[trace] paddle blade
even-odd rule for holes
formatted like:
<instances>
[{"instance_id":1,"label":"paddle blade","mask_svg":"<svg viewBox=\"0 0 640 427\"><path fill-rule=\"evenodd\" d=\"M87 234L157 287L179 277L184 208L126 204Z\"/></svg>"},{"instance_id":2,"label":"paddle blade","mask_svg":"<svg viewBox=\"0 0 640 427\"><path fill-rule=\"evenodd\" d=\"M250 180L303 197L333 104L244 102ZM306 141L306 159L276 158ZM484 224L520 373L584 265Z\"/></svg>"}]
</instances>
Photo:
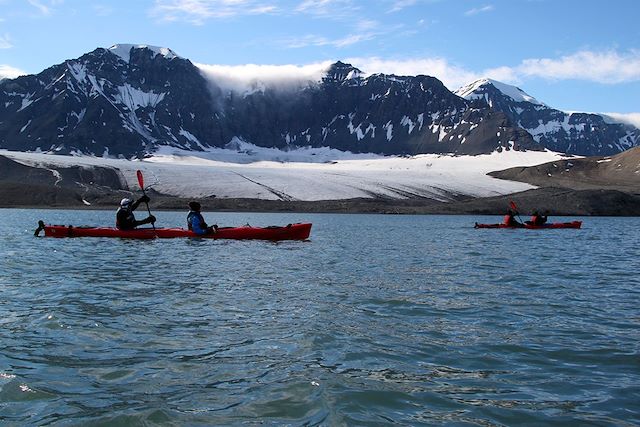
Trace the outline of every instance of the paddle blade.
<instances>
[{"instance_id":1,"label":"paddle blade","mask_svg":"<svg viewBox=\"0 0 640 427\"><path fill-rule=\"evenodd\" d=\"M510 201L509 204L510 208L515 211L518 211L518 209L516 205L513 201Z\"/></svg>"},{"instance_id":2,"label":"paddle blade","mask_svg":"<svg viewBox=\"0 0 640 427\"><path fill-rule=\"evenodd\" d=\"M137 176L138 182L140 186L141 189L144 190L144 178L142 173L141 170L137 170Z\"/></svg>"}]
</instances>

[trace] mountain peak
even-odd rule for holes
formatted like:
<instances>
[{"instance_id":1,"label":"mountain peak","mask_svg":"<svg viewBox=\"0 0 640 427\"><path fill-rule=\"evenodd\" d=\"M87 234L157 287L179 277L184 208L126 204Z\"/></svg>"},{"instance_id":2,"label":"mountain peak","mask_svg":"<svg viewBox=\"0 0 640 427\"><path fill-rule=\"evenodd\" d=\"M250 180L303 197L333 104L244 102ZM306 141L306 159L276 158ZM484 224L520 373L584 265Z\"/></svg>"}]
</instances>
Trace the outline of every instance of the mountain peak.
<instances>
[{"instance_id":1,"label":"mountain peak","mask_svg":"<svg viewBox=\"0 0 640 427\"><path fill-rule=\"evenodd\" d=\"M169 48L146 45L122 44L116 44L107 49L107 50L123 59L127 64L130 60L130 55L132 50L137 49L147 49L153 52L154 56L158 55L162 55L167 59L173 59L179 57L179 56Z\"/></svg>"},{"instance_id":2,"label":"mountain peak","mask_svg":"<svg viewBox=\"0 0 640 427\"><path fill-rule=\"evenodd\" d=\"M478 154L502 150L535 150L545 147L554 151L583 155L609 155L640 144L640 131L622 125L608 124L601 117L590 114L569 114L544 106L518 88L488 79L479 80L457 92L460 96L482 102L470 102L452 94L436 77L375 74L362 76L362 72L351 64L340 62L315 64L311 67L252 66L230 67L197 66L166 48L126 44L96 49L82 56L51 67L36 75L24 76L18 81L0 81L0 148L123 157L142 156L166 146L183 150L199 151L223 146L235 138L257 146L290 149L297 147L328 147L354 153L403 154L434 153Z\"/></svg>"},{"instance_id":3,"label":"mountain peak","mask_svg":"<svg viewBox=\"0 0 640 427\"><path fill-rule=\"evenodd\" d=\"M529 95L521 89L515 86L510 85L488 78L483 78L475 81L466 86L462 87L453 93L468 100L475 99L484 98L484 94L486 93L487 87L492 87L496 89L501 93L516 102L528 102L537 105L545 106L546 105L535 98Z\"/></svg>"},{"instance_id":4,"label":"mountain peak","mask_svg":"<svg viewBox=\"0 0 640 427\"><path fill-rule=\"evenodd\" d=\"M337 61L329 67L327 71L326 76L323 80L328 81L337 81L341 82L347 80L359 78L363 75L362 71L355 67L350 64L344 63L340 61Z\"/></svg>"}]
</instances>

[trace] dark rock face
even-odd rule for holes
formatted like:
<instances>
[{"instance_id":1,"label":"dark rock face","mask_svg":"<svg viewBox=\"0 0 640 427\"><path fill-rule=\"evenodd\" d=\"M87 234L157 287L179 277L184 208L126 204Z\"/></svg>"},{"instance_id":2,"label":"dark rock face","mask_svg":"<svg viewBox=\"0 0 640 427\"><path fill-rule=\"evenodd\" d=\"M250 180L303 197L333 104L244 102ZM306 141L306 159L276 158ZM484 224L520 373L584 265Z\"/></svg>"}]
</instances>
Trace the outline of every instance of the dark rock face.
<instances>
[{"instance_id":1,"label":"dark rock face","mask_svg":"<svg viewBox=\"0 0 640 427\"><path fill-rule=\"evenodd\" d=\"M49 169L45 167L36 167L28 166L0 155L0 184L15 184L62 188L79 189L102 189L106 191L119 190L127 190L125 181L118 170L110 168L96 166L88 168L74 166L62 168L58 167Z\"/></svg>"},{"instance_id":2,"label":"dark rock face","mask_svg":"<svg viewBox=\"0 0 640 427\"><path fill-rule=\"evenodd\" d=\"M132 49L130 62L126 62L106 49L97 49L81 57L50 68L35 76L25 76L0 82L0 147L17 150L42 150L66 154L76 152L99 155L107 154L129 156L144 153L165 140L177 146L189 148L192 142L180 129L189 128L192 134L214 133L219 128L210 116L200 117L201 112L210 110L211 101L205 80L190 62L178 59L168 60L148 49ZM168 128L164 123L170 123L173 128Z\"/></svg>"},{"instance_id":3,"label":"dark rock face","mask_svg":"<svg viewBox=\"0 0 640 427\"><path fill-rule=\"evenodd\" d=\"M388 154L448 153L475 155L500 150L534 150L543 148L580 155L611 155L639 144L640 130L628 125L609 123L601 115L581 113L568 114L540 103L516 88L492 80L479 81L453 94L438 79L427 76L400 76L377 74L365 78L360 70L341 62L333 64L320 82L287 89L265 86L243 93L226 89L205 77L197 66L165 49L124 45L117 48L99 49L50 68L39 74L0 81L0 148L27 151L39 150L64 154L77 153L139 158L164 145L193 151L225 146L235 138L260 146L288 149L304 146L325 146L349 151Z\"/></svg>"},{"instance_id":4,"label":"dark rock face","mask_svg":"<svg viewBox=\"0 0 640 427\"><path fill-rule=\"evenodd\" d=\"M530 133L536 142L553 151L579 155L610 155L618 153L640 144L640 130L632 126L619 123L608 123L603 116L597 114L581 113L566 113L549 107L528 96L518 88L487 79L483 79L455 92L469 100L475 99L488 105L492 108L505 114L511 122Z\"/></svg>"},{"instance_id":5,"label":"dark rock face","mask_svg":"<svg viewBox=\"0 0 640 427\"><path fill-rule=\"evenodd\" d=\"M501 149L537 149L536 144L527 134L513 127L506 116L487 108L478 108L451 93L439 80L429 76L406 77L377 75L362 79L360 70L339 62L331 67L320 85L309 87L293 95L273 92L257 93L240 100L232 100L229 117L231 122L240 125L234 129L234 134L257 145L284 148L295 146L326 146L354 152L372 152L386 154L447 153L468 154L479 154Z\"/></svg>"},{"instance_id":6,"label":"dark rock face","mask_svg":"<svg viewBox=\"0 0 640 427\"><path fill-rule=\"evenodd\" d=\"M244 94L226 90L207 80L191 62L176 56L163 54L152 48L131 46L124 57L109 49L98 49L81 57L52 67L38 74L0 82L0 148L24 151L39 150L64 154L75 153L129 157L142 156L164 145L190 150L225 146L235 137L256 145L286 149L304 146L327 146L347 151L392 154L443 153L478 154L501 150L542 149L528 134L514 126L509 116L480 103L463 99L453 94L437 79L426 76L404 77L379 74L364 78L359 70L340 61L330 67L322 81L299 89L283 90L270 87Z\"/></svg>"},{"instance_id":7,"label":"dark rock face","mask_svg":"<svg viewBox=\"0 0 640 427\"><path fill-rule=\"evenodd\" d=\"M61 168L48 168L44 166L36 167L28 166L0 155L0 207L74 207L85 206L88 200L92 201L107 197L111 200L111 206L117 206L119 198L130 195L120 171L110 168L97 166L86 168L76 166Z\"/></svg>"}]
</instances>

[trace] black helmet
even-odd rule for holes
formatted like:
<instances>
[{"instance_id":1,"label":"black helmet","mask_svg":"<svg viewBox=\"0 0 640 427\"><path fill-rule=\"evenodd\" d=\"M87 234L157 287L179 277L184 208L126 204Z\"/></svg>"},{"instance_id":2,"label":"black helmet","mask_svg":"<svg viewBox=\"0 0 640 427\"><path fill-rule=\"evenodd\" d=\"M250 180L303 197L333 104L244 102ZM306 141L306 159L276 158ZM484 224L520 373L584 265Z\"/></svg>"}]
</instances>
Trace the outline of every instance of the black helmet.
<instances>
[{"instance_id":1,"label":"black helmet","mask_svg":"<svg viewBox=\"0 0 640 427\"><path fill-rule=\"evenodd\" d=\"M201 205L199 202L195 201L192 201L188 203L189 208L194 211L198 211L201 209Z\"/></svg>"}]
</instances>

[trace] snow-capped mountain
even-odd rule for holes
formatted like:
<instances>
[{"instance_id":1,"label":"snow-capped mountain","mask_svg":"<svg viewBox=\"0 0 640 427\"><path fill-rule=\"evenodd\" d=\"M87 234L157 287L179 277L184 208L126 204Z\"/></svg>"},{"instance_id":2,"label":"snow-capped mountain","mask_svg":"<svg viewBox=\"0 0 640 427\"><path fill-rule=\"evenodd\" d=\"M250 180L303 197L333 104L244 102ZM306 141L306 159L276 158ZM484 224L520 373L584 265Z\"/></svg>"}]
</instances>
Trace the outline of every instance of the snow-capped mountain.
<instances>
[{"instance_id":1,"label":"snow-capped mountain","mask_svg":"<svg viewBox=\"0 0 640 427\"><path fill-rule=\"evenodd\" d=\"M492 108L505 114L513 123L529 132L537 142L550 150L580 155L609 155L621 152L640 144L640 130L631 125L612 121L610 117L593 113L564 112L550 107L530 96L519 88L489 79L480 79L454 92L467 100L479 100Z\"/></svg>"},{"instance_id":2,"label":"snow-capped mountain","mask_svg":"<svg viewBox=\"0 0 640 427\"><path fill-rule=\"evenodd\" d=\"M207 78L197 66L166 48L117 44L109 49L99 48L76 59L69 60L36 74L0 82L0 148L23 151L43 151L64 154L75 153L129 157L146 155L165 145L188 150L202 150L212 147L224 147L232 141L241 140L258 146L288 149L304 146L333 148L358 153L369 152L387 154L441 153L478 154L500 150L541 149L527 132L513 125L508 115L474 100L469 101L453 94L436 78L425 76L402 77L380 74L364 77L360 70L340 62L331 65L319 81L288 90L282 90L257 82L253 90L240 93Z\"/></svg>"},{"instance_id":3,"label":"snow-capped mountain","mask_svg":"<svg viewBox=\"0 0 640 427\"><path fill-rule=\"evenodd\" d=\"M613 122L610 117L586 113L566 113L545 105L518 88L488 79L479 80L453 93L434 77L375 74L367 77L362 71L348 64L337 62L328 67L319 79L282 87L255 78L246 90L231 89L225 83L169 49L140 45L115 45L108 49L99 48L78 58L51 67L38 74L0 81L0 147L14 150L133 157L152 153L165 146L199 151L217 147L233 146L232 141L241 141L259 146L289 150L301 147L328 147L356 153L403 154L436 153L476 154L515 149L538 150L544 148L579 155L611 155L640 144L640 130L627 124Z\"/></svg>"},{"instance_id":4,"label":"snow-capped mountain","mask_svg":"<svg viewBox=\"0 0 640 427\"><path fill-rule=\"evenodd\" d=\"M188 147L197 141L196 135L217 134L221 132L219 122L210 113L212 104L207 82L190 62L180 58L169 50L146 47L116 46L109 49L98 49L79 58L49 68L38 74L0 82L0 143L2 147L24 151L37 150L65 153L109 154L129 156L150 151L161 141Z\"/></svg>"}]
</instances>

